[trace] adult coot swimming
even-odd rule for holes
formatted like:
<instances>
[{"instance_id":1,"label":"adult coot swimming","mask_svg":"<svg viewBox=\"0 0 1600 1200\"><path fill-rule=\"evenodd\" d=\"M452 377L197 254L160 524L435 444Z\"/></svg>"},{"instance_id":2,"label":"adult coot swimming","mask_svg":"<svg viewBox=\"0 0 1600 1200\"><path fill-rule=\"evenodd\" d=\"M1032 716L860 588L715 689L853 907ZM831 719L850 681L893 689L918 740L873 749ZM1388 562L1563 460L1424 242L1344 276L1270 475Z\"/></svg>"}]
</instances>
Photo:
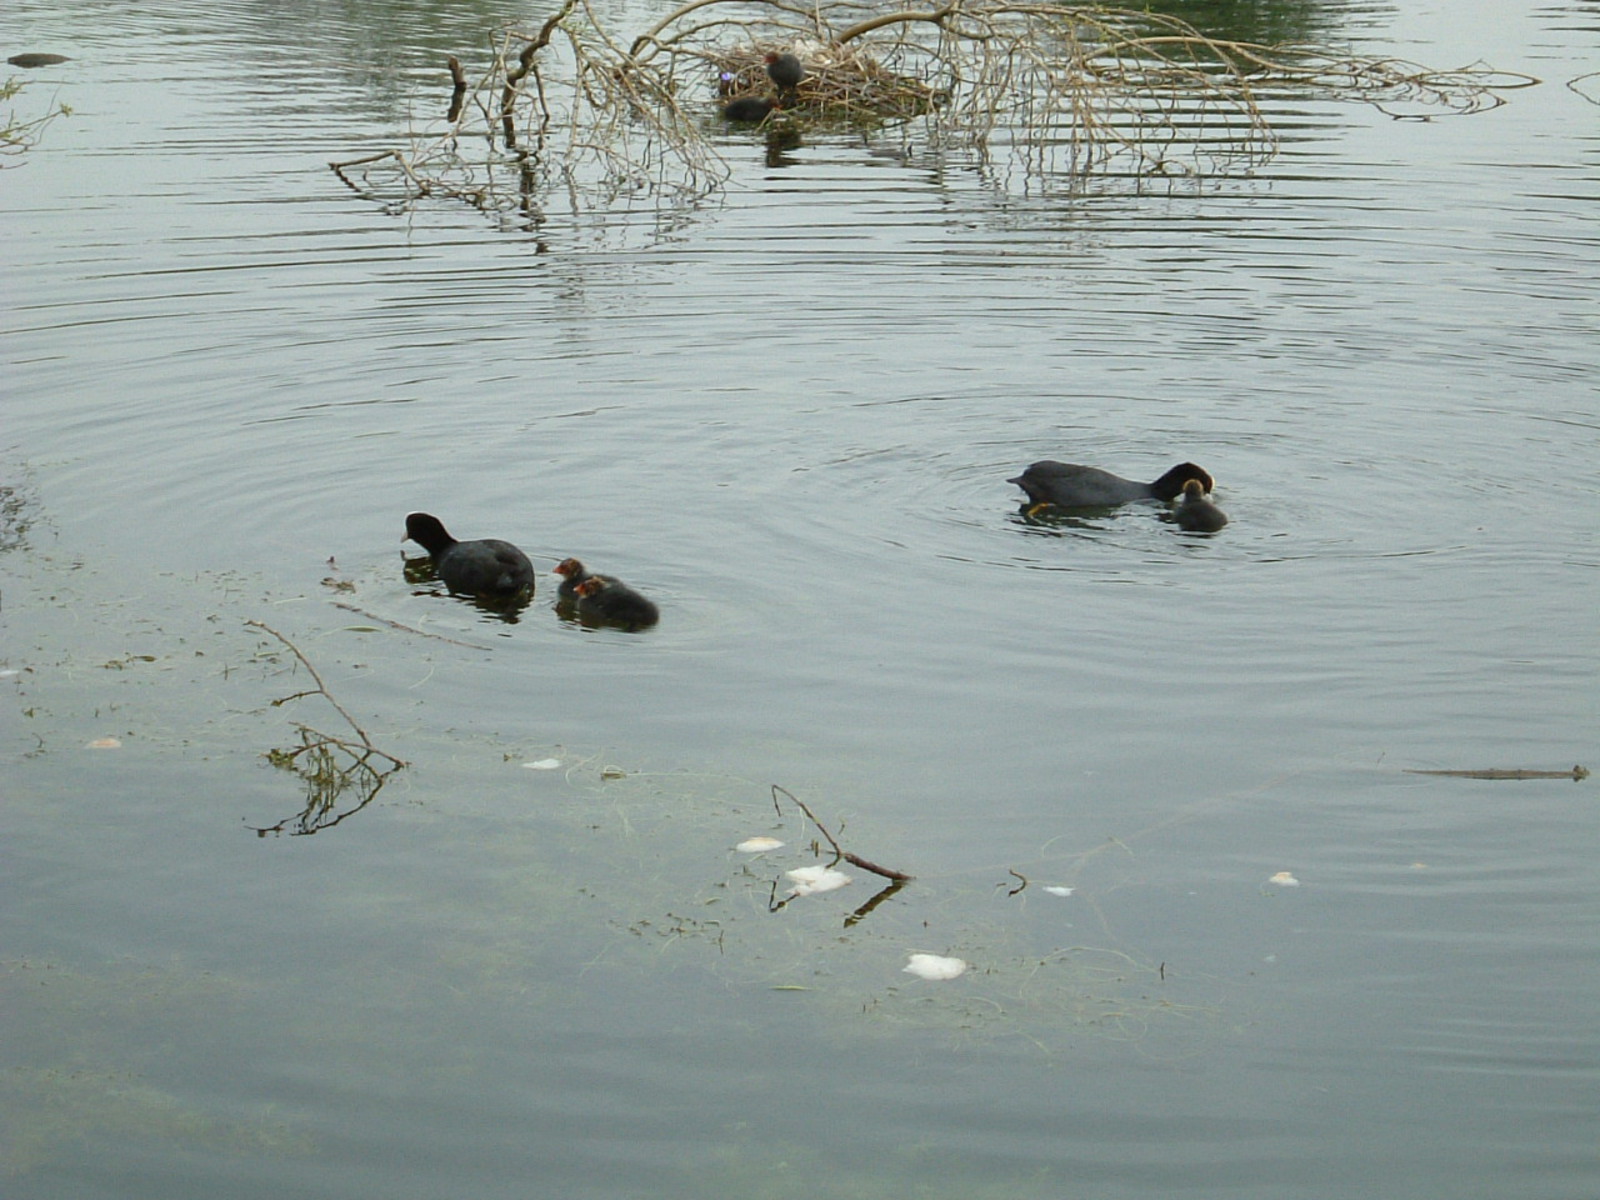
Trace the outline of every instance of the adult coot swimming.
<instances>
[{"instance_id":1,"label":"adult coot swimming","mask_svg":"<svg viewBox=\"0 0 1600 1200\"><path fill-rule=\"evenodd\" d=\"M742 96L729 101L722 107L722 115L729 121L745 123L755 123L763 120L778 107L774 101L760 96Z\"/></svg>"},{"instance_id":2,"label":"adult coot swimming","mask_svg":"<svg viewBox=\"0 0 1600 1200\"><path fill-rule=\"evenodd\" d=\"M1174 519L1181 529L1187 532L1215 533L1228 524L1228 517L1218 506L1206 497L1204 489L1200 481L1192 479L1185 483L1174 512Z\"/></svg>"},{"instance_id":3,"label":"adult coot swimming","mask_svg":"<svg viewBox=\"0 0 1600 1200\"><path fill-rule=\"evenodd\" d=\"M800 60L793 53L770 53L765 56L766 70L770 79L782 91L794 90L805 76L804 68Z\"/></svg>"},{"instance_id":4,"label":"adult coot swimming","mask_svg":"<svg viewBox=\"0 0 1600 1200\"><path fill-rule=\"evenodd\" d=\"M499 539L460 541L451 536L437 518L427 513L413 512L406 517L406 538L421 545L432 559L435 571L451 592L491 599L510 599L532 594L535 584L534 568L525 554L514 545Z\"/></svg>"},{"instance_id":5,"label":"adult coot swimming","mask_svg":"<svg viewBox=\"0 0 1600 1200\"><path fill-rule=\"evenodd\" d=\"M1094 467L1045 460L1031 465L1019 476L1008 480L1024 490L1033 504L1051 504L1061 507L1109 507L1144 499L1156 499L1169 502L1177 497L1188 481L1198 481L1207 493L1213 488L1213 478L1194 463L1181 463L1150 484L1133 481Z\"/></svg>"},{"instance_id":6,"label":"adult coot swimming","mask_svg":"<svg viewBox=\"0 0 1600 1200\"><path fill-rule=\"evenodd\" d=\"M654 603L633 589L617 580L602 575L591 575L577 586L577 611L580 618L596 623L608 624L631 630L653 626L659 621L659 610Z\"/></svg>"},{"instance_id":7,"label":"adult coot swimming","mask_svg":"<svg viewBox=\"0 0 1600 1200\"><path fill-rule=\"evenodd\" d=\"M586 580L592 577L579 559L569 557L563 560L554 568L554 572L564 577L558 587L558 595L561 600L571 602L576 601L578 594L578 587Z\"/></svg>"}]
</instances>

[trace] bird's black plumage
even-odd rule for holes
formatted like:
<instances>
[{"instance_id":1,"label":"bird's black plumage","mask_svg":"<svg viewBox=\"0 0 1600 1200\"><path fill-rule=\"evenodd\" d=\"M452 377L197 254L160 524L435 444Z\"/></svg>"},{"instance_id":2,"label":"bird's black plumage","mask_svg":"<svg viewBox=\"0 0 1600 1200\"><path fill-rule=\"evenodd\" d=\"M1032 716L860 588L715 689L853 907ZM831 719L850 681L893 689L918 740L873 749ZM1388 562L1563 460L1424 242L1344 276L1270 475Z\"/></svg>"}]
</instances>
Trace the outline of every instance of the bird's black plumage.
<instances>
[{"instance_id":1,"label":"bird's black plumage","mask_svg":"<svg viewBox=\"0 0 1600 1200\"><path fill-rule=\"evenodd\" d=\"M458 540L451 536L439 520L430 514L415 512L406 517L406 540L415 541L426 550L433 562L435 572L451 592L491 599L510 599L532 594L534 587L534 568L525 554L511 543L498 539Z\"/></svg>"},{"instance_id":2,"label":"bird's black plumage","mask_svg":"<svg viewBox=\"0 0 1600 1200\"><path fill-rule=\"evenodd\" d=\"M722 109L722 114L726 120L742 123L756 123L762 121L777 108L776 102L764 97L754 96L741 96L727 102Z\"/></svg>"},{"instance_id":3,"label":"bird's black plumage","mask_svg":"<svg viewBox=\"0 0 1600 1200\"><path fill-rule=\"evenodd\" d=\"M798 87L805 75L805 69L798 57L791 53L770 53L765 56L766 70L769 77L779 89L787 91Z\"/></svg>"},{"instance_id":4,"label":"bird's black plumage","mask_svg":"<svg viewBox=\"0 0 1600 1200\"><path fill-rule=\"evenodd\" d=\"M655 625L659 620L659 609L652 601L620 581L603 575L591 575L577 586L577 613L580 618L590 623L611 625L630 630L641 629Z\"/></svg>"},{"instance_id":5,"label":"bird's black plumage","mask_svg":"<svg viewBox=\"0 0 1600 1200\"><path fill-rule=\"evenodd\" d=\"M1047 460L1032 464L1020 475L1009 480L1023 489L1033 504L1047 503L1062 507L1111 507L1138 500L1155 499L1170 502L1178 496L1188 481L1198 481L1208 493L1215 484L1209 473L1192 463L1182 463L1149 484L1124 478L1099 468Z\"/></svg>"}]
</instances>

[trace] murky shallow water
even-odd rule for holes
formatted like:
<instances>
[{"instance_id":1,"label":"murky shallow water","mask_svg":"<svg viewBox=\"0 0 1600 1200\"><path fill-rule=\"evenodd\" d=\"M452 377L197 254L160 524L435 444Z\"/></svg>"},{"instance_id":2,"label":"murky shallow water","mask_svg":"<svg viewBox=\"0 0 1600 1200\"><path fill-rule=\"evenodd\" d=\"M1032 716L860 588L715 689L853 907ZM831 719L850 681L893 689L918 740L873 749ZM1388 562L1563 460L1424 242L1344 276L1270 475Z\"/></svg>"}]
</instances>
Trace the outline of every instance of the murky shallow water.
<instances>
[{"instance_id":1,"label":"murky shallow water","mask_svg":"<svg viewBox=\"0 0 1600 1200\"><path fill-rule=\"evenodd\" d=\"M1349 14L1344 33L1443 66L1480 57L1548 79L1494 114L1422 124L1318 105L1269 169L1197 192L1035 200L986 189L973 175L840 142L804 148L781 170L735 139L736 189L663 235L646 214L608 229L555 216L535 240L442 205L396 219L342 189L323 166L392 137L446 52L479 41L487 17L466 7L316 23L286 48L275 9L59 12L30 3L0 18L9 43L74 55L44 77L77 112L0 184L9 235L5 473L36 520L4 570L4 970L8 1195L857 1195L907 1187L932 1195L1555 1195L1593 1192L1597 1061L1592 782L1495 783L1402 773L1407 768L1593 765L1595 648L1595 107L1560 83L1593 67L1595 35L1583 4L1457 22ZM538 604L511 627L405 583L397 541L410 508L436 510L459 534L513 537L543 569L573 552L649 590L667 616L648 636L581 632ZM336 718L312 699L270 707L306 682L248 619L292 636L378 741L413 761L364 808L310 838L251 833L295 820L305 796L260 755ZM1044 456L1151 475L1186 457L1208 465L1234 523L1218 539L1181 539L1150 507L1056 528L1021 521L1006 476ZM815 834L768 798L773 781L794 790L858 852L919 877L852 926L869 881L769 914L770 885ZM899 973L908 952L957 953L978 969L942 988ZM729 849L754 832L791 843L757 864Z\"/></svg>"}]
</instances>

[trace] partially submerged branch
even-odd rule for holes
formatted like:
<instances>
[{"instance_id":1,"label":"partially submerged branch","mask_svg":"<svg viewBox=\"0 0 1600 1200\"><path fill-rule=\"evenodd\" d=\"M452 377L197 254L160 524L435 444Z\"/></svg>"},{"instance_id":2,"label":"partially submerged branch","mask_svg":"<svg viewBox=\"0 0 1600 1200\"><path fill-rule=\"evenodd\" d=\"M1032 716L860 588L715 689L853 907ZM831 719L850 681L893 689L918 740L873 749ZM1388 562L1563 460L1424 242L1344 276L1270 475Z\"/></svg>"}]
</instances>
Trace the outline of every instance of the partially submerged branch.
<instances>
[{"instance_id":1,"label":"partially submerged branch","mask_svg":"<svg viewBox=\"0 0 1600 1200\"><path fill-rule=\"evenodd\" d=\"M715 146L714 104L738 95L774 96L785 129L924 121L929 139L985 155L1000 147L1034 181L1118 170L1135 177L1216 174L1252 167L1275 154L1278 136L1262 107L1263 97L1354 98L1393 113L1399 103L1460 114L1504 104L1504 92L1538 80L1480 65L1440 72L1397 59L1347 54L1305 43L1264 44L1211 37L1175 17L1133 9L1032 0L960 0L863 16L858 0L688 0L630 40L615 36L586 0L564 0L534 33L506 32L470 103L464 101L466 74L453 59L450 115L444 130L416 139L410 151L331 164L348 185L375 193L380 170L406 201L446 194L490 212L519 212L528 225L539 223L546 198L563 192L577 208L597 209L643 196L694 200L721 185L729 173ZM798 86L775 95L763 62L774 51L798 54L807 72Z\"/></svg>"},{"instance_id":2,"label":"partially submerged branch","mask_svg":"<svg viewBox=\"0 0 1600 1200\"><path fill-rule=\"evenodd\" d=\"M320 696L347 722L355 737L330 734L298 721L292 724L301 739L298 748L270 750L266 756L274 766L297 773L307 787L307 806L298 816L255 831L260 835L281 831L293 821L299 834L311 833L335 824L369 804L391 774L409 764L374 744L369 734L334 696L313 663L286 635L262 622L251 619L244 624L270 635L286 648L317 685L272 701L273 708L310 696ZM346 792L353 789L358 802L346 812L336 812L336 806Z\"/></svg>"},{"instance_id":3,"label":"partially submerged branch","mask_svg":"<svg viewBox=\"0 0 1600 1200\"><path fill-rule=\"evenodd\" d=\"M1405 769L1404 773L1485 780L1513 780L1568 779L1580 782L1590 776L1590 771L1579 763L1569 770L1550 770L1515 768L1458 769Z\"/></svg>"},{"instance_id":4,"label":"partially submerged branch","mask_svg":"<svg viewBox=\"0 0 1600 1200\"><path fill-rule=\"evenodd\" d=\"M70 116L72 111L68 105L52 102L43 115L19 120L9 113L0 118L0 167L5 166L4 159L20 157L35 146L44 128L57 117ZM22 92L26 85L23 81L13 78L0 81L0 101L9 101ZM24 56L17 57L34 57L55 58L59 56Z\"/></svg>"},{"instance_id":5,"label":"partially submerged branch","mask_svg":"<svg viewBox=\"0 0 1600 1200\"><path fill-rule=\"evenodd\" d=\"M781 818L780 795L793 803L817 828L833 850L835 858L828 864L829 873L841 860L887 879L889 883L845 918L845 926L850 927L862 920L914 878L911 874L883 866L844 849L836 838L817 818L812 809L786 789L775 784L771 786L774 807ZM807 894L800 888L781 900L777 895L777 882L774 881L768 903L769 912L778 912L787 906L793 896ZM848 882L848 878L840 877L837 882ZM796 877L800 872L792 872L790 877Z\"/></svg>"},{"instance_id":6,"label":"partially submerged branch","mask_svg":"<svg viewBox=\"0 0 1600 1200\"><path fill-rule=\"evenodd\" d=\"M915 877L910 874L882 866L843 849L835 838L817 818L810 808L786 789L774 784L772 788L772 796L775 809L781 814L779 803L780 794L797 806L816 827L833 849L835 854L834 863L843 860L853 865L899 883L911 881Z\"/></svg>"}]
</instances>

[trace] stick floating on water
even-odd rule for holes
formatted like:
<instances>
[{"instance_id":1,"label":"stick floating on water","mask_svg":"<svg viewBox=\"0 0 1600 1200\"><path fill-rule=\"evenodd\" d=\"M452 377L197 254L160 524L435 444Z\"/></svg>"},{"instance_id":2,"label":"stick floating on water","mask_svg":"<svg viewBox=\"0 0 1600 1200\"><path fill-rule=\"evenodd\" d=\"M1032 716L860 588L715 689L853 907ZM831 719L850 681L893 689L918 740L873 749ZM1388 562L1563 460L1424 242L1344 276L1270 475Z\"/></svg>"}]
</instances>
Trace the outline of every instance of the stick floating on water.
<instances>
[{"instance_id":1,"label":"stick floating on water","mask_svg":"<svg viewBox=\"0 0 1600 1200\"><path fill-rule=\"evenodd\" d=\"M1548 770L1491 768L1464 770L1433 769L1405 769L1404 773L1414 774L1490 780L1570 779L1574 781L1581 781L1589 776L1589 770L1580 764L1568 770L1554 771Z\"/></svg>"}]
</instances>

